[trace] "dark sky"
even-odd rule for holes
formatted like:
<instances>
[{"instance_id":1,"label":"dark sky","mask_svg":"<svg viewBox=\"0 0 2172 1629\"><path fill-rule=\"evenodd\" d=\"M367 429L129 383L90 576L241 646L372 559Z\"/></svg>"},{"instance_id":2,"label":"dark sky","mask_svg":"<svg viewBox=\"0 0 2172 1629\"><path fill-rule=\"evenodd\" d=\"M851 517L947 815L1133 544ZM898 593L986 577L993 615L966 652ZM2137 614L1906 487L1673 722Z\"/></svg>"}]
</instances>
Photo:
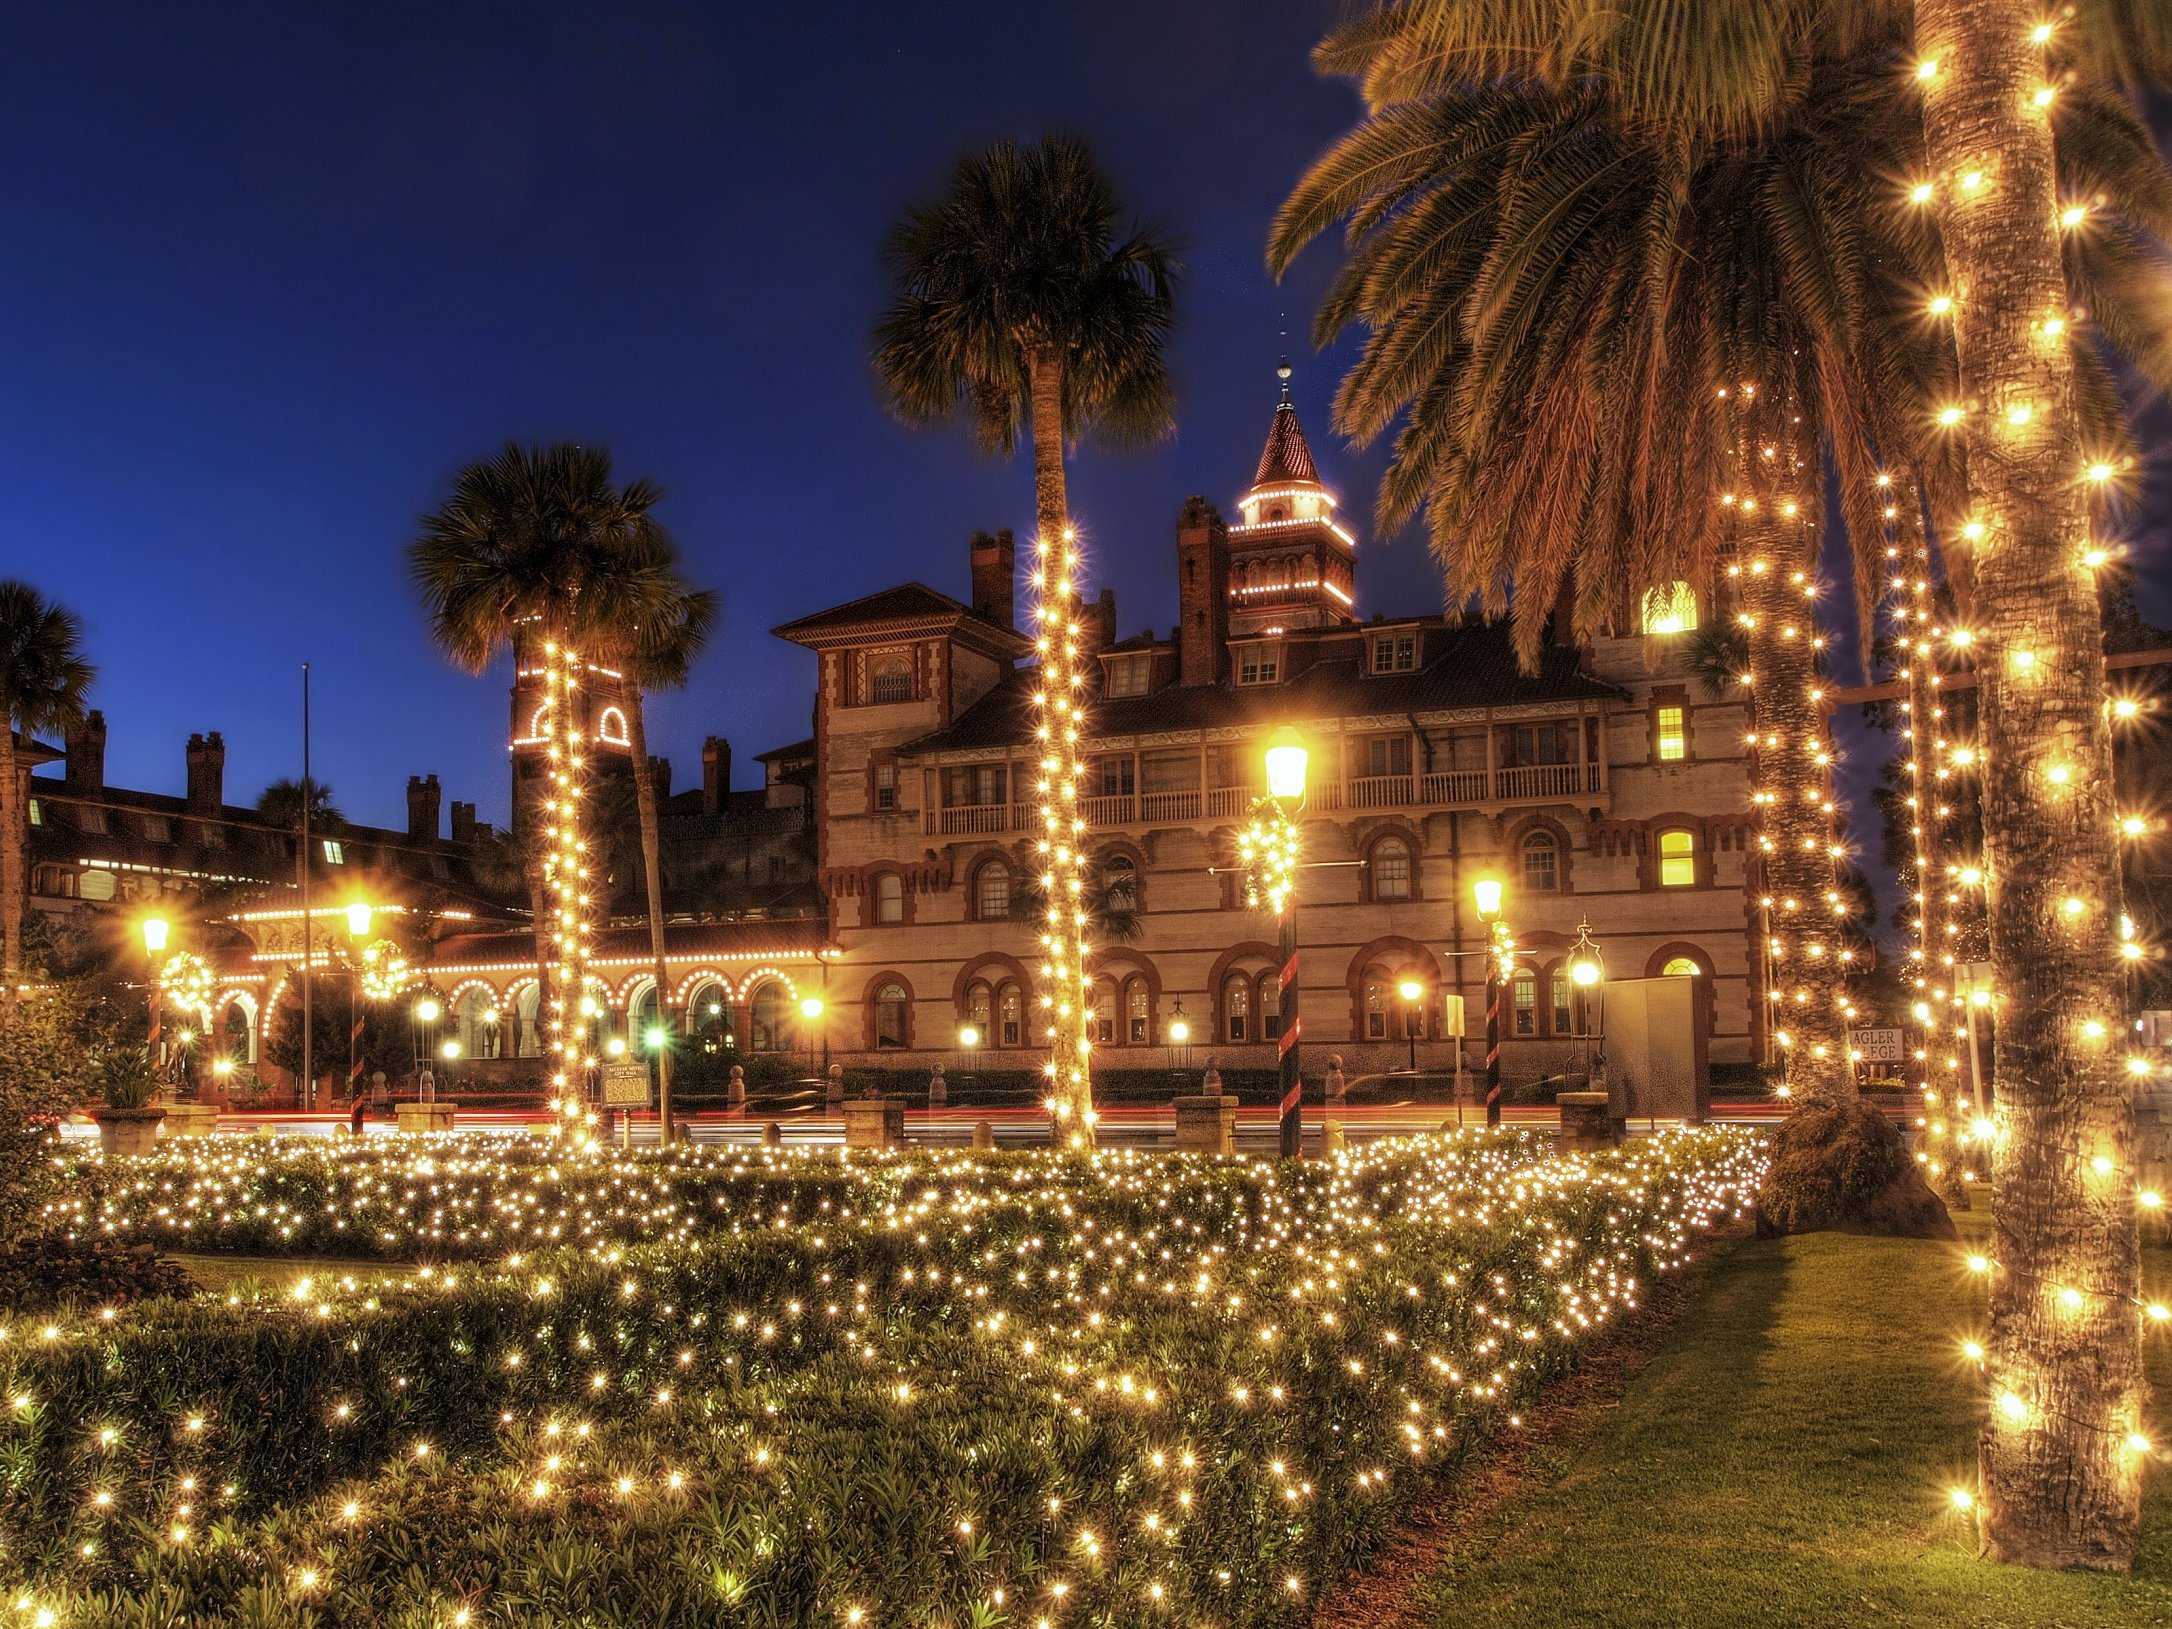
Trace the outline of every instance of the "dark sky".
<instances>
[{"instance_id":1,"label":"dark sky","mask_svg":"<svg viewBox=\"0 0 2172 1629\"><path fill-rule=\"evenodd\" d=\"M1304 336L1332 251L1318 247L1282 289L1261 270L1265 225L1293 177L1357 111L1348 88L1314 78L1306 54L1340 0L1096 0L1095 4L499 5L168 4L18 8L1 65L0 472L8 493L0 565L77 609L88 625L116 783L180 791L187 732L223 729L233 801L298 768L298 664L315 663L318 769L351 817L400 824L405 776L426 770L503 818L505 681L456 675L428 645L400 564L403 544L457 467L509 438L593 440L670 490L664 514L728 614L688 693L661 700L652 737L686 784L705 733L728 735L748 784L752 753L806 733L812 659L768 636L770 625L912 575L963 594L966 537L975 527L1032 529L1029 468L982 458L959 432L906 432L879 410L864 361L883 231L903 202L936 188L956 153L997 136L1065 129L1089 136L1135 208L1185 243L1178 438L1149 454L1084 451L1071 489L1098 586L1117 588L1123 634L1173 620L1172 519L1190 491L1228 505L1258 456L1286 312L1300 405L1323 463L1362 523L1379 462L1329 444L1324 403L1348 354L1314 357ZM1417 539L1361 552L1361 610L1438 609L1439 588Z\"/></svg>"}]
</instances>

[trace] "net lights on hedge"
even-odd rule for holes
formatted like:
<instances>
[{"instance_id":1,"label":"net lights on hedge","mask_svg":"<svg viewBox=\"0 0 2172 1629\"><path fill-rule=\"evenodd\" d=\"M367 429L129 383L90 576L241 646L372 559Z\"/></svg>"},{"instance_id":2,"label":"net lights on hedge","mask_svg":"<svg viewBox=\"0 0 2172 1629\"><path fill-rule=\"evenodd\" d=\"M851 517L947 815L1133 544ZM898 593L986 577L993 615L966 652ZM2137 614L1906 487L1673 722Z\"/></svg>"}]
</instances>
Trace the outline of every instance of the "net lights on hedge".
<instances>
[{"instance_id":1,"label":"net lights on hedge","mask_svg":"<svg viewBox=\"0 0 2172 1629\"><path fill-rule=\"evenodd\" d=\"M1090 986L1085 844L1087 827L1080 796L1086 768L1080 755L1086 714L1086 661L1077 586L1079 559L1075 529L1066 526L1059 538L1038 537L1032 576L1038 667L1031 698L1034 743L1038 754L1034 784L1039 826L1034 848L1043 902L1038 997L1049 1055L1043 1067L1060 1141L1074 1148L1092 1147L1095 1123L1091 1086Z\"/></svg>"}]
</instances>

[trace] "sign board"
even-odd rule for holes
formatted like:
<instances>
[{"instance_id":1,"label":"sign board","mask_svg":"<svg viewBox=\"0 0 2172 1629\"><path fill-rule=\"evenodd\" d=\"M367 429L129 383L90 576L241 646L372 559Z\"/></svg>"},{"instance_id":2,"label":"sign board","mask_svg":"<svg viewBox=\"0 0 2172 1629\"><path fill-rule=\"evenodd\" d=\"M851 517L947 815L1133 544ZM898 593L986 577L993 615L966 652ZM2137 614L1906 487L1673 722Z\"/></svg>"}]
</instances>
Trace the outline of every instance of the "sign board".
<instances>
[{"instance_id":1,"label":"sign board","mask_svg":"<svg viewBox=\"0 0 2172 1629\"><path fill-rule=\"evenodd\" d=\"M1462 995L1456 992L1444 992L1444 1020L1442 1033L1445 1038L1461 1039L1467 1034L1465 1022L1465 1007Z\"/></svg>"},{"instance_id":2,"label":"sign board","mask_svg":"<svg viewBox=\"0 0 2172 1629\"><path fill-rule=\"evenodd\" d=\"M1867 1028L1850 1030L1850 1044L1858 1054L1861 1062L1872 1064L1900 1064L1906 1061L1905 1034L1901 1028Z\"/></svg>"},{"instance_id":3,"label":"sign board","mask_svg":"<svg viewBox=\"0 0 2172 1629\"><path fill-rule=\"evenodd\" d=\"M610 1060L602 1064L602 1088L604 1105L614 1107L646 1107L650 1100L649 1066L644 1060Z\"/></svg>"}]
</instances>

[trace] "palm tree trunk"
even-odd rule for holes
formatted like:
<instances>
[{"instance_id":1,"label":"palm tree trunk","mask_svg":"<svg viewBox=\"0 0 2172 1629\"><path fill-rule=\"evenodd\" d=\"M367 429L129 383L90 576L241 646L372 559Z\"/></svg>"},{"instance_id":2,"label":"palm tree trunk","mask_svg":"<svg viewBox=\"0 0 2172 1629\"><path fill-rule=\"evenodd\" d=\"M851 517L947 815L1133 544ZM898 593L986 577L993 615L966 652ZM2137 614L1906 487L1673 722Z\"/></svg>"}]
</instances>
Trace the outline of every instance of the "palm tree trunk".
<instances>
[{"instance_id":1,"label":"palm tree trunk","mask_svg":"<svg viewBox=\"0 0 2172 1629\"><path fill-rule=\"evenodd\" d=\"M668 1145L672 1140L671 1097L673 1049L678 1032L671 1019L660 864L660 831L658 801L646 743L644 697L639 685L629 680L621 687L634 780L651 949L657 990L658 1024L666 1033L666 1044L656 1049L661 1143Z\"/></svg>"},{"instance_id":2,"label":"palm tree trunk","mask_svg":"<svg viewBox=\"0 0 2172 1629\"><path fill-rule=\"evenodd\" d=\"M23 819L12 721L0 717L0 988L12 993L22 961L22 927L25 897L25 855L27 828Z\"/></svg>"},{"instance_id":3,"label":"palm tree trunk","mask_svg":"<svg viewBox=\"0 0 2172 1629\"><path fill-rule=\"evenodd\" d=\"M1083 968L1086 957L1083 928L1072 921L1081 903L1081 859L1071 833L1061 833L1046 863L1053 882L1045 931L1059 943L1050 948L1053 962L1065 971L1056 988L1041 993L1048 1002L1051 1093L1065 1140L1076 1146L1091 1146L1095 1132ZM1060 353L1050 345L1029 348L1030 424L1035 469L1037 516L1043 560L1068 547L1069 524L1064 466L1063 368ZM1073 637L1067 632L1042 649L1044 688L1050 698L1076 696L1068 681L1077 653ZM1080 595L1060 607L1062 616L1076 625ZM1071 974L1080 975L1078 987L1063 989Z\"/></svg>"},{"instance_id":4,"label":"palm tree trunk","mask_svg":"<svg viewBox=\"0 0 2172 1629\"><path fill-rule=\"evenodd\" d=\"M2081 562L2089 534L2069 335L2043 323L2071 314L2059 243L2052 125L2034 93L2052 77L2032 33L2044 10L2029 0L1917 0L1918 50L1936 69L1922 80L1928 150L1956 306L1972 515L1985 529L1973 557L1982 739L1991 766L1983 781L1989 937L1999 1006L1994 1058L1999 1132L1991 1158L1996 1245L1985 1372L1994 1405L1980 1439L1982 1543L1995 1559L2053 1567L2130 1570L2138 1532L2140 1459L2125 1443L2139 1425L2141 1375L2133 1102L2118 1048L2126 1026L2115 934L2120 908L2101 621L2093 578Z\"/></svg>"},{"instance_id":5,"label":"palm tree trunk","mask_svg":"<svg viewBox=\"0 0 2172 1629\"><path fill-rule=\"evenodd\" d=\"M1759 506L1748 523L1740 554L1743 608L1749 615L1756 735L1757 797L1765 897L1770 897L1768 1024L1784 1041L1784 1063L1791 1097L1847 1101L1858 1090L1848 1055L1848 1029L1834 876L1831 789L1826 726L1818 700L1812 600L1804 590L1813 582L1818 521L1816 459L1796 459L1785 434L1769 438L1751 435L1745 449L1746 492Z\"/></svg>"}]
</instances>

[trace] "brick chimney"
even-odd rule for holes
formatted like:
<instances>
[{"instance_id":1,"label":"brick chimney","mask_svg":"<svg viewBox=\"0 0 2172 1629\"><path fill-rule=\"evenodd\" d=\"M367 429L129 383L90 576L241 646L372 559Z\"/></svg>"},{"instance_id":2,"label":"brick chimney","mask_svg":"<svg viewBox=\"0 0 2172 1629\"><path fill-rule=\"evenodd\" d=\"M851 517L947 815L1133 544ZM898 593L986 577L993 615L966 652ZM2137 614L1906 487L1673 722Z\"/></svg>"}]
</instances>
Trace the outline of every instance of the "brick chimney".
<instances>
[{"instance_id":1,"label":"brick chimney","mask_svg":"<svg viewBox=\"0 0 2172 1629\"><path fill-rule=\"evenodd\" d=\"M970 541L971 605L978 614L1006 628L1013 627L1015 618L1015 545L1012 530L1004 529L992 535L975 531Z\"/></svg>"},{"instance_id":2,"label":"brick chimney","mask_svg":"<svg viewBox=\"0 0 2172 1629\"><path fill-rule=\"evenodd\" d=\"M668 757L651 756L649 760L650 771L655 798L660 805L667 801L671 795L672 767Z\"/></svg>"},{"instance_id":3,"label":"brick chimney","mask_svg":"<svg viewBox=\"0 0 2172 1629\"><path fill-rule=\"evenodd\" d=\"M1216 684L1227 676L1229 613L1228 585L1229 555L1227 526L1213 505L1197 494L1186 501L1180 514L1177 535L1179 607L1178 647L1179 683L1186 685Z\"/></svg>"},{"instance_id":4,"label":"brick chimney","mask_svg":"<svg viewBox=\"0 0 2172 1629\"><path fill-rule=\"evenodd\" d=\"M471 844L477 835L476 805L472 802L456 801L450 804L451 837L454 844L464 846Z\"/></svg>"},{"instance_id":5,"label":"brick chimney","mask_svg":"<svg viewBox=\"0 0 2172 1629\"><path fill-rule=\"evenodd\" d=\"M95 792L103 789L107 725L101 710L92 709L78 722L68 727L65 736L65 783L70 791Z\"/></svg>"},{"instance_id":6,"label":"brick chimney","mask_svg":"<svg viewBox=\"0 0 2172 1629\"><path fill-rule=\"evenodd\" d=\"M191 734L186 745L186 801L191 813L215 815L223 808L223 779L225 749L221 732L213 731L207 735Z\"/></svg>"},{"instance_id":7,"label":"brick chimney","mask_svg":"<svg viewBox=\"0 0 2172 1629\"><path fill-rule=\"evenodd\" d=\"M702 810L705 815L715 816L721 813L731 789L732 757L728 739L715 736L705 738L702 750L703 776Z\"/></svg>"},{"instance_id":8,"label":"brick chimney","mask_svg":"<svg viewBox=\"0 0 2172 1629\"><path fill-rule=\"evenodd\" d=\"M1105 650L1116 642L1117 614L1116 600L1113 588L1103 588L1096 603L1088 614L1087 621L1092 640L1089 648L1096 651Z\"/></svg>"},{"instance_id":9,"label":"brick chimney","mask_svg":"<svg viewBox=\"0 0 2172 1629\"><path fill-rule=\"evenodd\" d=\"M441 797L439 778L433 773L426 776L410 776L407 785L408 833L410 840L418 842L436 842L439 836Z\"/></svg>"}]
</instances>

